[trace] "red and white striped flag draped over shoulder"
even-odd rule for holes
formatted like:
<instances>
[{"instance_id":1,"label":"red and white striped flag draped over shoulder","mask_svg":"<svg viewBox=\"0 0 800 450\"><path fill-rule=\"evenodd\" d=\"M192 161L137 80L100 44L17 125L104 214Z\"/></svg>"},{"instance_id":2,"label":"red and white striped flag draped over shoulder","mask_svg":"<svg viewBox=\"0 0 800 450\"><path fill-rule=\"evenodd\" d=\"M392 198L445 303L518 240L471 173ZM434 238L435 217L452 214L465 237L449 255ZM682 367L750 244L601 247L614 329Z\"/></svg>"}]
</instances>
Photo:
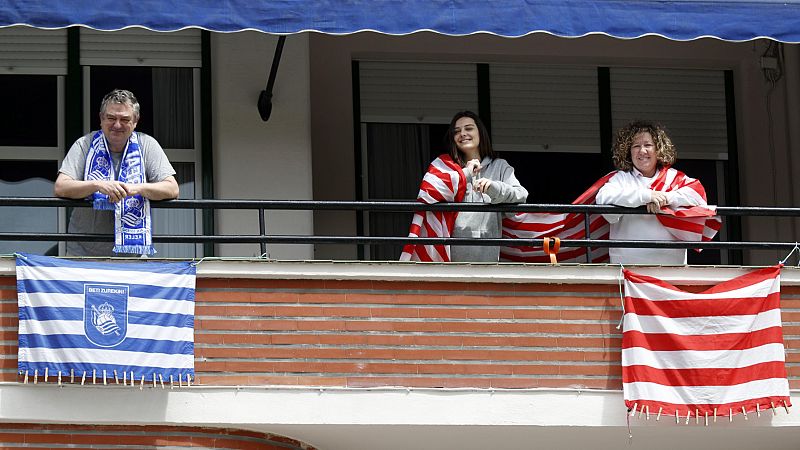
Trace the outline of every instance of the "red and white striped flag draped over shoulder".
<instances>
[{"instance_id":1,"label":"red and white striped flag draped over shoulder","mask_svg":"<svg viewBox=\"0 0 800 450\"><path fill-rule=\"evenodd\" d=\"M503 236L509 238L532 239L541 239L547 237L573 240L586 239L584 213L520 213L506 216L503 221ZM721 227L721 220L716 214L713 206L696 206L692 207L672 209L664 206L657 218L677 240L690 242L709 241L714 237ZM668 192L687 187L700 199L706 201L705 190L700 182L673 168L663 167L650 187L654 190ZM516 246L501 248L501 260L520 262L537 262L548 263L550 259L541 246ZM615 170L600 179L575 200L573 204L595 204L596 195L602 186L617 174ZM590 238L600 240L609 238L609 223L599 214L591 214L590 219ZM586 262L586 247L563 247L558 255L559 262ZM591 261L597 263L609 261L608 248L592 248Z\"/></svg>"},{"instance_id":2,"label":"red and white striped flag draped over shoulder","mask_svg":"<svg viewBox=\"0 0 800 450\"><path fill-rule=\"evenodd\" d=\"M698 418L733 415L791 406L785 361L780 308L780 265L756 270L697 293L687 292L658 279L625 270L624 333L622 343L622 369L624 397L627 408L651 413Z\"/></svg>"},{"instance_id":3,"label":"red and white striped flag draped over shoulder","mask_svg":"<svg viewBox=\"0 0 800 450\"><path fill-rule=\"evenodd\" d=\"M426 204L432 204L442 202L462 202L466 192L466 178L461 168L449 155L443 154L432 162L423 178L418 195L417 201ZM410 227L409 237L450 237L456 220L457 212L425 211L416 211ZM448 245L415 245L409 244L404 247L400 260L450 262L450 250Z\"/></svg>"}]
</instances>

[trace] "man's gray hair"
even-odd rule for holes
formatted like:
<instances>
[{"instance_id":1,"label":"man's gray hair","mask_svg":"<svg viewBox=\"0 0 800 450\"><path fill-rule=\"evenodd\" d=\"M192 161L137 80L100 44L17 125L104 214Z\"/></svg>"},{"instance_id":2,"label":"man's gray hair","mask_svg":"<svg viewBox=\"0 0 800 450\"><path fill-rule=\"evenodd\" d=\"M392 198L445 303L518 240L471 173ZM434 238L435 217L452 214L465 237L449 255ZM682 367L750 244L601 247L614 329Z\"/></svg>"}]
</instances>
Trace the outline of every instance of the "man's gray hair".
<instances>
[{"instance_id":1,"label":"man's gray hair","mask_svg":"<svg viewBox=\"0 0 800 450\"><path fill-rule=\"evenodd\" d=\"M115 89L105 95L101 103L100 114L105 114L108 103L127 104L132 108L136 121L138 121L140 114L140 105L134 94L130 91L121 89Z\"/></svg>"}]
</instances>

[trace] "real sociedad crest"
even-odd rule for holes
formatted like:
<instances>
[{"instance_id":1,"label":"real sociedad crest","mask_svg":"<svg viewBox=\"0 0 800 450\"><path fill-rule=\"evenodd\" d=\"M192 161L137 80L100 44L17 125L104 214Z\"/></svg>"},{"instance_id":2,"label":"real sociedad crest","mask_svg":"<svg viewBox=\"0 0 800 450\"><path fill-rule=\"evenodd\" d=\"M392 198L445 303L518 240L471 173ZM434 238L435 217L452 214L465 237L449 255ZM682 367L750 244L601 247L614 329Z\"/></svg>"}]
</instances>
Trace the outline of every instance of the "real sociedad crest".
<instances>
[{"instance_id":1,"label":"real sociedad crest","mask_svg":"<svg viewBox=\"0 0 800 450\"><path fill-rule=\"evenodd\" d=\"M129 285L91 284L84 284L85 303L84 308L84 328L87 339L94 344L101 347L113 347L121 343L126 337L128 325L128 307Z\"/></svg>"}]
</instances>

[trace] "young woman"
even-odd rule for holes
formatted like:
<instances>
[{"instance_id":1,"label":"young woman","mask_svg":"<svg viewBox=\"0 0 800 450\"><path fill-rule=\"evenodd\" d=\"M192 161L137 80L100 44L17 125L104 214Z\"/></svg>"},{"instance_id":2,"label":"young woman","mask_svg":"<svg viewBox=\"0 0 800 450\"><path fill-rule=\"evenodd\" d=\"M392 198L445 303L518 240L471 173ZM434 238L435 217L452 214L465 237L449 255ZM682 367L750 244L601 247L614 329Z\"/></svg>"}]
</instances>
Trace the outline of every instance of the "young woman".
<instances>
[{"instance_id":1,"label":"young woman","mask_svg":"<svg viewBox=\"0 0 800 450\"><path fill-rule=\"evenodd\" d=\"M514 174L514 169L504 160L495 157L486 128L475 113L468 111L456 113L452 119L447 136L449 151L432 162L423 180L417 200L424 203L449 202L522 203L527 199L528 191L520 185ZM501 238L502 214L497 212L434 212L416 213L411 225L409 237L453 237L476 238ZM400 260L482 262L498 262L500 249L496 246L454 246L409 244L404 249Z\"/></svg>"}]
</instances>

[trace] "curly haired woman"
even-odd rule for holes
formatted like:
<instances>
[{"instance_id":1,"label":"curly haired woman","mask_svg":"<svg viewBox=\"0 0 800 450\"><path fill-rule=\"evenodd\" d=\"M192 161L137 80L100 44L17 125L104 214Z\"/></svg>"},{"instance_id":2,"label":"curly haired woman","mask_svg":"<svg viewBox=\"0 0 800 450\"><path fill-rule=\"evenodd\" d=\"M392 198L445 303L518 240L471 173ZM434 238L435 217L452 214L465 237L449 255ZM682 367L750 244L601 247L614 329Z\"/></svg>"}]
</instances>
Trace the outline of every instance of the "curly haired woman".
<instances>
[{"instance_id":1,"label":"curly haired woman","mask_svg":"<svg viewBox=\"0 0 800 450\"><path fill-rule=\"evenodd\" d=\"M677 158L675 147L662 126L651 121L635 121L618 130L613 148L613 162L618 170L597 193L596 203L630 207L646 206L649 214L603 214L610 225L610 240L639 240L680 241L680 230L666 227L664 221L658 219L657 214L680 207L707 206L705 191L699 182L670 167ZM609 248L609 255L612 263L661 264L686 265L687 254L686 249Z\"/></svg>"}]
</instances>

